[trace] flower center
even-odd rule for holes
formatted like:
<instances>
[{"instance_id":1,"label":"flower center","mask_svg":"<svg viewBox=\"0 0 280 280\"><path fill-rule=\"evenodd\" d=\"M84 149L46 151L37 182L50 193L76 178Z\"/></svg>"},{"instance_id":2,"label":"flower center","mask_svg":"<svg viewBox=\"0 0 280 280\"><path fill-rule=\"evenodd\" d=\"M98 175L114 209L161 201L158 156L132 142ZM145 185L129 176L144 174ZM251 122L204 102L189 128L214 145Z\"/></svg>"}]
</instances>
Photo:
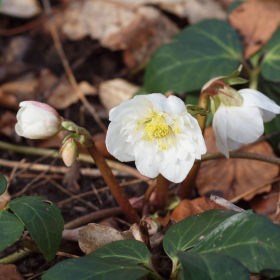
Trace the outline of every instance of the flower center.
<instances>
[{"instance_id":1,"label":"flower center","mask_svg":"<svg viewBox=\"0 0 280 280\"><path fill-rule=\"evenodd\" d=\"M150 117L146 118L141 122L146 123L146 126L144 130L146 136L145 139L149 141L154 138L161 139L159 138L163 138L170 133L168 125L166 122L165 118L157 113L150 113L153 115Z\"/></svg>"},{"instance_id":2,"label":"flower center","mask_svg":"<svg viewBox=\"0 0 280 280\"><path fill-rule=\"evenodd\" d=\"M167 122L165 116L156 112L151 112L148 117L144 117L141 123L139 121L136 125L140 126L140 124L144 124L144 128L143 130L145 134L142 138L148 141L152 144L154 143L153 140L157 140L159 145L159 150L164 150L168 148L169 148L172 143L176 146L176 139L181 139L175 134L181 134L178 123L174 122L170 125Z\"/></svg>"}]
</instances>

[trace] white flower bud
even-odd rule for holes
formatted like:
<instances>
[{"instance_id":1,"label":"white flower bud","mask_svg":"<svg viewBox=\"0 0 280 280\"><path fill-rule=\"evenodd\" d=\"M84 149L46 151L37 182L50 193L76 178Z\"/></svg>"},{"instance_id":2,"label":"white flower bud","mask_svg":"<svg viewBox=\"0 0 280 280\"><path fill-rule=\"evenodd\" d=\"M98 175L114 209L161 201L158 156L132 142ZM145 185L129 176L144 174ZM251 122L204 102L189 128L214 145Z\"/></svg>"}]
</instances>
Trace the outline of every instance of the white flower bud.
<instances>
[{"instance_id":1,"label":"white flower bud","mask_svg":"<svg viewBox=\"0 0 280 280\"><path fill-rule=\"evenodd\" d=\"M149 177L153 178L161 173L164 177L173 182L180 182L184 180L194 163L195 159L200 159L202 154L206 153L206 146L199 126L196 119L189 114L183 101L175 96L169 96L167 99L164 95L155 93L147 95L136 96L131 100L126 101L111 110L109 115L111 123L110 123L106 139L106 145L109 152L114 156L121 161L135 161L136 166L140 173Z\"/></svg>"},{"instance_id":2,"label":"white flower bud","mask_svg":"<svg viewBox=\"0 0 280 280\"><path fill-rule=\"evenodd\" d=\"M24 101L19 104L20 108L17 114L17 119L18 121L15 127L17 134L26 138L35 139L44 139L52 136L58 133L62 128L61 123L63 119L59 115L55 109L50 106L46 104L34 101Z\"/></svg>"},{"instance_id":3,"label":"white flower bud","mask_svg":"<svg viewBox=\"0 0 280 280\"><path fill-rule=\"evenodd\" d=\"M68 167L72 166L73 162L74 163L78 156L79 155L79 151L77 146L74 140L75 139L69 138L63 146L61 150L62 158L64 162L64 164Z\"/></svg>"}]
</instances>

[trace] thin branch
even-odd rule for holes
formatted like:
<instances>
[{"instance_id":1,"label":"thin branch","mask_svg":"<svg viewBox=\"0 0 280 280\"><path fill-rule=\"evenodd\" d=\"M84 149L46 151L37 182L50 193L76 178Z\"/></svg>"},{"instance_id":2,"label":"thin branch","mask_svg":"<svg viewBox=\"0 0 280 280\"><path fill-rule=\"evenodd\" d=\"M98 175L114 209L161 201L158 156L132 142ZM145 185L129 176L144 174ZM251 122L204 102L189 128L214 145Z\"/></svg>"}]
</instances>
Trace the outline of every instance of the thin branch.
<instances>
[{"instance_id":1,"label":"thin branch","mask_svg":"<svg viewBox=\"0 0 280 280\"><path fill-rule=\"evenodd\" d=\"M230 210L238 212L244 212L245 210L224 199L218 196L212 195L210 195L210 200L213 202Z\"/></svg>"},{"instance_id":2,"label":"thin branch","mask_svg":"<svg viewBox=\"0 0 280 280\"><path fill-rule=\"evenodd\" d=\"M236 151L232 151L228 153L230 157L231 158L248 159L261 161L270 163L278 165L280 165L280 158L276 157L273 157L259 154L246 152ZM217 153L212 153L206 154L201 156L201 160L196 160L195 163L197 163L210 160L219 159L223 159L226 157L220 152L215 152Z\"/></svg>"},{"instance_id":3,"label":"thin branch","mask_svg":"<svg viewBox=\"0 0 280 280\"><path fill-rule=\"evenodd\" d=\"M51 149L36 148L32 147L22 146L12 144L0 141L0 149L9 150L20 153L25 154L43 156L47 156L55 158L58 157L60 158L61 156L57 150ZM115 169L119 171L128 173L129 174L146 182L149 182L150 180L149 178L143 175L134 168L129 166L112 160L107 160L106 158L106 161L110 168ZM77 160L90 163L94 163L94 161L90 155L84 153L80 153L78 158Z\"/></svg>"},{"instance_id":4,"label":"thin branch","mask_svg":"<svg viewBox=\"0 0 280 280\"><path fill-rule=\"evenodd\" d=\"M57 30L53 17L52 8L51 8L49 0L43 0L43 7L44 5L45 12L48 17L48 21L51 34L57 51L59 55L65 71L69 80L70 83L74 89L79 98L85 107L91 114L95 120L97 124L101 127L104 132L107 132L107 127L103 124L95 110L93 106L92 107L80 89L74 76L66 56L62 47L62 46Z\"/></svg>"},{"instance_id":5,"label":"thin branch","mask_svg":"<svg viewBox=\"0 0 280 280\"><path fill-rule=\"evenodd\" d=\"M83 216L69 222L64 225L64 229L73 229L81 226L94 221L121 214L123 213L122 209L119 207L116 207L112 208L96 211Z\"/></svg>"}]
</instances>

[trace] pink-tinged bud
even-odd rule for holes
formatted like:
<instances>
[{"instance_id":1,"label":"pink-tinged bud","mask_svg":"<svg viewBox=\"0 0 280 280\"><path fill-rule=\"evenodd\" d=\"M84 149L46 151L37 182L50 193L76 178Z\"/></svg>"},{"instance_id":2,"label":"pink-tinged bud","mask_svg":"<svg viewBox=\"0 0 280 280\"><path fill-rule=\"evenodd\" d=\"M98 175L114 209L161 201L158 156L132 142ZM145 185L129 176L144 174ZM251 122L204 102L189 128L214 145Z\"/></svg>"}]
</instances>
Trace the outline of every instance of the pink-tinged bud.
<instances>
[{"instance_id":1,"label":"pink-tinged bud","mask_svg":"<svg viewBox=\"0 0 280 280\"><path fill-rule=\"evenodd\" d=\"M75 161L79 154L79 151L77 146L74 140L74 139L71 138L67 140L67 141L63 146L61 150L62 158L66 166L68 167L72 166L72 165Z\"/></svg>"},{"instance_id":2,"label":"pink-tinged bud","mask_svg":"<svg viewBox=\"0 0 280 280\"><path fill-rule=\"evenodd\" d=\"M19 104L20 108L17 114L17 119L18 121L15 127L17 134L26 138L35 139L44 139L52 136L58 133L62 128L62 124L63 118L59 116L58 112L50 106L46 104L34 101L24 101Z\"/></svg>"}]
</instances>

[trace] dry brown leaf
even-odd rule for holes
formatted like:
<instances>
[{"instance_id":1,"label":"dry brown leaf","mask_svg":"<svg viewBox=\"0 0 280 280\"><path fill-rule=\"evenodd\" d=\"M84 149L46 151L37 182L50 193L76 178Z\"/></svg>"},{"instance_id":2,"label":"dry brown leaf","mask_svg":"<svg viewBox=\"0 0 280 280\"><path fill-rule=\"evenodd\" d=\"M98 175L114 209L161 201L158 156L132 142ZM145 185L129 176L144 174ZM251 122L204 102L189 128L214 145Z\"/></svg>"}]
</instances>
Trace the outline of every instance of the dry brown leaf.
<instances>
[{"instance_id":1,"label":"dry brown leaf","mask_svg":"<svg viewBox=\"0 0 280 280\"><path fill-rule=\"evenodd\" d=\"M41 71L41 75L39 79L38 91L42 93L49 91L53 86L54 88L46 100L46 103L50 105L56 109L65 109L79 100L78 96L70 84L66 77L63 77L60 81L49 69L45 69ZM96 88L92 86L88 83L84 81L78 84L83 94L88 95L96 95Z\"/></svg>"},{"instance_id":2,"label":"dry brown leaf","mask_svg":"<svg viewBox=\"0 0 280 280\"><path fill-rule=\"evenodd\" d=\"M41 12L41 8L37 0L2 0L1 5L1 13L8 15L17 17L22 18L28 18L33 17L37 15Z\"/></svg>"},{"instance_id":3,"label":"dry brown leaf","mask_svg":"<svg viewBox=\"0 0 280 280\"><path fill-rule=\"evenodd\" d=\"M105 143L106 135L105 133L98 133L94 135L93 134L93 139L96 146L99 151L104 157L109 158L114 158L108 151Z\"/></svg>"},{"instance_id":4,"label":"dry brown leaf","mask_svg":"<svg viewBox=\"0 0 280 280\"><path fill-rule=\"evenodd\" d=\"M114 2L118 2L124 4L129 4L133 3L133 4L138 6L147 4L151 4L156 5L163 9L180 17L187 17L190 23L195 23L202 20L209 18L226 19L226 7L235 0L227 0L227 4L222 1L212 0L199 0L201 1L193 0L133 0L133 2L130 0L114 0Z\"/></svg>"},{"instance_id":5,"label":"dry brown leaf","mask_svg":"<svg viewBox=\"0 0 280 280\"><path fill-rule=\"evenodd\" d=\"M24 280L24 278L23 278L18 270L16 265L12 264L0 264L0 280Z\"/></svg>"},{"instance_id":6,"label":"dry brown leaf","mask_svg":"<svg viewBox=\"0 0 280 280\"><path fill-rule=\"evenodd\" d=\"M208 198L204 197L200 197L195 199L191 200L186 199L181 201L179 205L173 210L172 214L159 221L163 227L167 223L169 219L173 219L177 221L180 221L192 215L196 215L211 209L225 209L225 208L214 203L209 200Z\"/></svg>"},{"instance_id":7,"label":"dry brown leaf","mask_svg":"<svg viewBox=\"0 0 280 280\"><path fill-rule=\"evenodd\" d=\"M130 230L122 232L120 232L112 228L97 224L93 223L89 224L81 230L79 232L79 238L78 242L81 249L84 253L88 254L101 247L107 244L108 243L115 241L127 239L134 239L134 238Z\"/></svg>"},{"instance_id":8,"label":"dry brown leaf","mask_svg":"<svg viewBox=\"0 0 280 280\"><path fill-rule=\"evenodd\" d=\"M244 54L245 58L247 59L261 48L272 36L278 27L280 23L280 0L250 0L252 1L247 1L239 5L229 16L229 20L232 26L237 29L243 38Z\"/></svg>"},{"instance_id":9,"label":"dry brown leaf","mask_svg":"<svg viewBox=\"0 0 280 280\"><path fill-rule=\"evenodd\" d=\"M16 36L12 38L4 52L3 57L5 63L12 63L22 61L24 57L29 50L32 44L32 41L30 37L28 36Z\"/></svg>"},{"instance_id":10,"label":"dry brown leaf","mask_svg":"<svg viewBox=\"0 0 280 280\"><path fill-rule=\"evenodd\" d=\"M9 111L7 111L1 116L0 121L0 134L2 134L11 138L15 131L15 125L17 121L16 116L15 114Z\"/></svg>"},{"instance_id":11,"label":"dry brown leaf","mask_svg":"<svg viewBox=\"0 0 280 280\"><path fill-rule=\"evenodd\" d=\"M113 108L119 105L124 101L129 99L133 97L137 90L138 91L140 87L132 84L122 79L114 79L101 83L99 89L99 94L100 100L102 104L107 110L108 112Z\"/></svg>"},{"instance_id":12,"label":"dry brown leaf","mask_svg":"<svg viewBox=\"0 0 280 280\"><path fill-rule=\"evenodd\" d=\"M192 0L166 0L164 1L160 1L159 6L164 9L181 17L188 17L189 22L193 24L203 20L211 18L220 19L226 19L226 10L222 6L222 5L215 0L206 0L202 1Z\"/></svg>"},{"instance_id":13,"label":"dry brown leaf","mask_svg":"<svg viewBox=\"0 0 280 280\"><path fill-rule=\"evenodd\" d=\"M275 220L275 216L277 207L277 204L279 200L279 182L278 184L274 184L271 192L267 194L263 194L255 196L251 201L249 201L250 206L255 212L259 214L267 217L271 219L271 220Z\"/></svg>"},{"instance_id":14,"label":"dry brown leaf","mask_svg":"<svg viewBox=\"0 0 280 280\"><path fill-rule=\"evenodd\" d=\"M279 171L279 167L272 164L259 161L242 159L217 159L219 160L207 161L202 163L196 183L200 196L208 196L211 194L217 195L226 199L230 200L239 195L255 187L260 186L278 175ZM271 156L275 156L271 147L266 141L246 148L246 152L256 153ZM212 127L206 128L205 135L204 134L208 153L219 151L216 146L214 133ZM246 196L244 199L249 200L257 193L269 192L271 188L271 184L260 190L254 194Z\"/></svg>"},{"instance_id":15,"label":"dry brown leaf","mask_svg":"<svg viewBox=\"0 0 280 280\"><path fill-rule=\"evenodd\" d=\"M89 35L91 38L99 40L102 46L115 50L126 50L126 62L130 68L146 62L153 53L163 44L168 42L171 36L178 32L177 26L158 10L153 7L143 6L139 6L135 3L123 3L119 1L106 1L86 0L84 1L76 1L67 8L63 16L64 18L62 28L62 32L69 38L73 40L79 40Z\"/></svg>"},{"instance_id":16,"label":"dry brown leaf","mask_svg":"<svg viewBox=\"0 0 280 280\"><path fill-rule=\"evenodd\" d=\"M38 83L37 78L34 73L29 73L27 74L22 76L18 79L11 82L8 82L1 85L0 90L0 102L2 106L4 106L15 109L18 109L18 105L20 101L27 100L32 100L36 99L36 88Z\"/></svg>"}]
</instances>

